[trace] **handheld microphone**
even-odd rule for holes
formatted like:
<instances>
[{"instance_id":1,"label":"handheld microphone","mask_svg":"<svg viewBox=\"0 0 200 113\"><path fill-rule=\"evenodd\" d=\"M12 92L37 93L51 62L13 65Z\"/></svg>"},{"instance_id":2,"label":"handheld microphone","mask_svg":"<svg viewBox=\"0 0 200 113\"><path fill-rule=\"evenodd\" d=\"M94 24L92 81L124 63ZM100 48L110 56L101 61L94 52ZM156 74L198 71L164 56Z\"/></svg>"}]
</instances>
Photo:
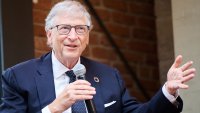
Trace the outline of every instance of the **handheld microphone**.
<instances>
[{"instance_id":1,"label":"handheld microphone","mask_svg":"<svg viewBox=\"0 0 200 113\"><path fill-rule=\"evenodd\" d=\"M85 76L86 70L85 66L81 64L79 64L77 68L74 70L74 74L75 74L77 79L81 80L85 80ZM85 100L86 105L88 112L89 113L97 113L96 110L95 106L92 100Z\"/></svg>"}]
</instances>

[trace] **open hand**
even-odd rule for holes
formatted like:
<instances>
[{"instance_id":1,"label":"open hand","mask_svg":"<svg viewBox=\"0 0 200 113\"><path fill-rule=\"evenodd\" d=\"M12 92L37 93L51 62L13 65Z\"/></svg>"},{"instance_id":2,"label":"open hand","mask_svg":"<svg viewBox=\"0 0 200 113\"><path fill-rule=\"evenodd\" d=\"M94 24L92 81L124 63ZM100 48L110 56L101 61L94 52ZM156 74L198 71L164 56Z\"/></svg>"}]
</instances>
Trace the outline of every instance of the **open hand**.
<instances>
[{"instance_id":1,"label":"open hand","mask_svg":"<svg viewBox=\"0 0 200 113\"><path fill-rule=\"evenodd\" d=\"M182 62L182 56L180 55L178 56L177 56L173 64L169 70L167 76L167 81L165 86L167 90L171 95L175 95L176 91L179 89L188 89L189 87L189 86L185 84L188 81L192 79L195 75L195 70L196 72L195 68L190 68L194 62L190 61L186 63L181 66L180 66Z\"/></svg>"}]
</instances>

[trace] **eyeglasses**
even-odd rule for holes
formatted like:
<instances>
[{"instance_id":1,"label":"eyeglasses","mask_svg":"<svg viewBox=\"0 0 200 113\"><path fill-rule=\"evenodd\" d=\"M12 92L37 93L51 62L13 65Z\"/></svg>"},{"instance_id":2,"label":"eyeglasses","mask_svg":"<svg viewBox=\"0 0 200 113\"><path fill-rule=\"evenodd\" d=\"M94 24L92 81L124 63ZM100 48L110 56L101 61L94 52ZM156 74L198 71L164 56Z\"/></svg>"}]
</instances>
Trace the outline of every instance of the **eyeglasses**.
<instances>
[{"instance_id":1,"label":"eyeglasses","mask_svg":"<svg viewBox=\"0 0 200 113\"><path fill-rule=\"evenodd\" d=\"M75 27L75 32L79 35L83 35L87 33L89 29L89 26L85 25L78 25L74 26L63 24L59 24L61 25L57 25L51 28L52 29L56 27L57 27L57 30L60 35L68 35L73 27L74 29Z\"/></svg>"}]
</instances>

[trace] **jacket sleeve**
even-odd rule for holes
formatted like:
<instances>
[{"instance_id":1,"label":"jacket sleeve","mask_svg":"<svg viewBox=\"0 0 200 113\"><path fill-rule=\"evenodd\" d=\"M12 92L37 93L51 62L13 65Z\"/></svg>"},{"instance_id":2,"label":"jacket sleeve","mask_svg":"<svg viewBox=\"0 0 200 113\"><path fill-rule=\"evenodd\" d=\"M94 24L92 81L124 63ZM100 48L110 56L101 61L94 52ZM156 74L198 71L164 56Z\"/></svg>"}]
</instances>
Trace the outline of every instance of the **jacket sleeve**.
<instances>
[{"instance_id":1,"label":"jacket sleeve","mask_svg":"<svg viewBox=\"0 0 200 113\"><path fill-rule=\"evenodd\" d=\"M18 81L17 81L13 72L11 68L8 69L3 73L2 78L2 89L3 93L2 98L2 104L0 106L0 112L3 113L26 113L27 106L26 105L26 101L25 101L22 93L20 93L20 88L18 86Z\"/></svg>"},{"instance_id":2,"label":"jacket sleeve","mask_svg":"<svg viewBox=\"0 0 200 113\"><path fill-rule=\"evenodd\" d=\"M134 97L130 96L130 95L128 91L125 87L124 83L118 72L119 71L116 71L120 86L121 86L122 98L122 103L123 113L180 113L182 110L183 103L181 98L179 96L177 99L178 104L177 106L171 103L164 95L162 91L162 87L148 102L143 103L139 103Z\"/></svg>"}]
</instances>

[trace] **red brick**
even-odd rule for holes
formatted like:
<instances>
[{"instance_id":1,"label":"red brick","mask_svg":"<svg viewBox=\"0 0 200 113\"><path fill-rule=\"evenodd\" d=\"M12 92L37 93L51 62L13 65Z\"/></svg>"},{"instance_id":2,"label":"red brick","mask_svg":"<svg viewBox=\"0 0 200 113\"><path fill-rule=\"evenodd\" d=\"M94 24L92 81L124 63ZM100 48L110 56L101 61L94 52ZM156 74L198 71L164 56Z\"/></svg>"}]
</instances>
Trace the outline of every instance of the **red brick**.
<instances>
[{"instance_id":1,"label":"red brick","mask_svg":"<svg viewBox=\"0 0 200 113\"><path fill-rule=\"evenodd\" d=\"M129 52L128 50L124 52L123 53L128 62L131 63L129 62L139 63L144 61L144 55L132 52Z\"/></svg>"},{"instance_id":2,"label":"red brick","mask_svg":"<svg viewBox=\"0 0 200 113\"><path fill-rule=\"evenodd\" d=\"M51 10L50 9L52 5L52 0L38 0L38 3L34 4L33 5L33 9L47 10Z\"/></svg>"},{"instance_id":3,"label":"red brick","mask_svg":"<svg viewBox=\"0 0 200 113\"><path fill-rule=\"evenodd\" d=\"M145 3L154 4L154 0L132 0L132 1L140 3Z\"/></svg>"},{"instance_id":4,"label":"red brick","mask_svg":"<svg viewBox=\"0 0 200 113\"><path fill-rule=\"evenodd\" d=\"M114 49L109 48L111 49L103 47L92 47L92 56L97 58L100 59L108 59L112 60L110 59L115 60L116 59L116 55L113 50Z\"/></svg>"},{"instance_id":5,"label":"red brick","mask_svg":"<svg viewBox=\"0 0 200 113\"><path fill-rule=\"evenodd\" d=\"M123 38L115 38L114 41L118 47L122 49L126 49L128 44L127 45L128 41Z\"/></svg>"},{"instance_id":6,"label":"red brick","mask_svg":"<svg viewBox=\"0 0 200 113\"><path fill-rule=\"evenodd\" d=\"M108 30L114 35L115 35L124 39L125 38L130 37L130 30L128 26L124 26L117 24L111 23L107 23L106 25Z\"/></svg>"},{"instance_id":7,"label":"red brick","mask_svg":"<svg viewBox=\"0 0 200 113\"><path fill-rule=\"evenodd\" d=\"M114 22L126 25L135 25L135 16L127 14L128 13L120 12L113 12L112 15L112 19Z\"/></svg>"},{"instance_id":8,"label":"red brick","mask_svg":"<svg viewBox=\"0 0 200 113\"><path fill-rule=\"evenodd\" d=\"M139 39L150 40L153 41L151 40L156 40L156 36L155 31L147 29L139 28L134 28L133 31L133 37Z\"/></svg>"},{"instance_id":9,"label":"red brick","mask_svg":"<svg viewBox=\"0 0 200 113\"><path fill-rule=\"evenodd\" d=\"M134 96L138 101L139 99L141 103L142 101L145 102L146 100L139 90L134 88L128 88L131 95L132 96Z\"/></svg>"},{"instance_id":10,"label":"red brick","mask_svg":"<svg viewBox=\"0 0 200 113\"><path fill-rule=\"evenodd\" d=\"M127 11L127 3L123 0L103 0L103 3L105 6L106 7L110 9L111 9L123 12L126 11Z\"/></svg>"},{"instance_id":11,"label":"red brick","mask_svg":"<svg viewBox=\"0 0 200 113\"><path fill-rule=\"evenodd\" d=\"M150 78L152 74L151 68L149 67L148 67L144 66L146 67L142 66L139 68L139 78L142 79L152 79Z\"/></svg>"},{"instance_id":12,"label":"red brick","mask_svg":"<svg viewBox=\"0 0 200 113\"><path fill-rule=\"evenodd\" d=\"M61 1L62 0L51 0L53 5L54 4L55 4ZM80 0L79 0L80 2L82 1Z\"/></svg>"},{"instance_id":13,"label":"red brick","mask_svg":"<svg viewBox=\"0 0 200 113\"><path fill-rule=\"evenodd\" d=\"M82 56L86 56L84 57L90 56L90 49L88 45L84 51L83 50Z\"/></svg>"},{"instance_id":14,"label":"red brick","mask_svg":"<svg viewBox=\"0 0 200 113\"><path fill-rule=\"evenodd\" d=\"M126 87L131 88L136 87L134 83L134 81L131 76L132 75L126 74L121 74L122 78L125 82Z\"/></svg>"},{"instance_id":15,"label":"red brick","mask_svg":"<svg viewBox=\"0 0 200 113\"><path fill-rule=\"evenodd\" d=\"M101 4L101 0L90 0L90 1L94 8L94 6L100 6Z\"/></svg>"},{"instance_id":16,"label":"red brick","mask_svg":"<svg viewBox=\"0 0 200 113\"><path fill-rule=\"evenodd\" d=\"M153 29L155 29L155 18L153 17L137 17L136 20L136 26L146 28L148 28L152 30Z\"/></svg>"},{"instance_id":17,"label":"red brick","mask_svg":"<svg viewBox=\"0 0 200 113\"><path fill-rule=\"evenodd\" d=\"M122 62L118 63L120 62L116 63L114 63L113 66L114 67L118 69L122 76L123 74L123 76L128 73L127 70Z\"/></svg>"},{"instance_id":18,"label":"red brick","mask_svg":"<svg viewBox=\"0 0 200 113\"><path fill-rule=\"evenodd\" d=\"M158 91L159 87L160 89L160 85L159 81L155 80L145 80L143 79L139 81L143 84L143 85L146 90L151 91Z\"/></svg>"},{"instance_id":19,"label":"red brick","mask_svg":"<svg viewBox=\"0 0 200 113\"><path fill-rule=\"evenodd\" d=\"M100 36L100 44L107 47L111 47L111 45L109 41L107 36L103 34L101 35Z\"/></svg>"},{"instance_id":20,"label":"red brick","mask_svg":"<svg viewBox=\"0 0 200 113\"><path fill-rule=\"evenodd\" d=\"M34 44L35 42L34 46L35 44L35 49L39 50L50 51L51 49L47 46L46 41L47 43L47 39L45 38L34 38Z\"/></svg>"},{"instance_id":21,"label":"red brick","mask_svg":"<svg viewBox=\"0 0 200 113\"><path fill-rule=\"evenodd\" d=\"M49 51L36 50L35 51L35 58L39 58L40 57L44 54L48 52Z\"/></svg>"},{"instance_id":22,"label":"red brick","mask_svg":"<svg viewBox=\"0 0 200 113\"><path fill-rule=\"evenodd\" d=\"M124 49L127 48L127 40L125 40L122 38L113 38L114 43L118 46L118 48ZM108 47L113 47L113 44L112 46L107 36L103 35L101 35L100 40L100 44L101 44Z\"/></svg>"},{"instance_id":23,"label":"red brick","mask_svg":"<svg viewBox=\"0 0 200 113\"><path fill-rule=\"evenodd\" d=\"M155 43L150 42L146 41L131 40L130 42L129 40L128 47L129 45L128 49L129 48L133 51L141 52L150 53L155 53L157 48L156 47Z\"/></svg>"},{"instance_id":24,"label":"red brick","mask_svg":"<svg viewBox=\"0 0 200 113\"><path fill-rule=\"evenodd\" d=\"M146 57L146 61L145 61L147 65L156 66L157 68L158 64L158 60L156 54L148 54ZM156 53L156 52L157 51L153 52Z\"/></svg>"},{"instance_id":25,"label":"red brick","mask_svg":"<svg viewBox=\"0 0 200 113\"><path fill-rule=\"evenodd\" d=\"M93 18L92 19L93 27L93 31L100 32L102 32L102 30L98 22Z\"/></svg>"},{"instance_id":26,"label":"red brick","mask_svg":"<svg viewBox=\"0 0 200 113\"><path fill-rule=\"evenodd\" d=\"M99 34L95 32L91 32L90 34L89 43L91 45L99 45L100 43L100 39Z\"/></svg>"},{"instance_id":27,"label":"red brick","mask_svg":"<svg viewBox=\"0 0 200 113\"><path fill-rule=\"evenodd\" d=\"M45 23L45 19L47 15L47 12L39 10L34 10L33 13L33 21L36 23L40 23L44 24Z\"/></svg>"},{"instance_id":28,"label":"red brick","mask_svg":"<svg viewBox=\"0 0 200 113\"><path fill-rule=\"evenodd\" d=\"M111 17L111 15L110 11L109 11L105 9L100 8L102 9L99 8L97 8L95 9L97 13L101 20L105 22L105 21L109 21Z\"/></svg>"},{"instance_id":29,"label":"red brick","mask_svg":"<svg viewBox=\"0 0 200 113\"><path fill-rule=\"evenodd\" d=\"M44 26L38 25L34 25L34 35L40 37L46 37L46 33L44 29Z\"/></svg>"},{"instance_id":30,"label":"red brick","mask_svg":"<svg viewBox=\"0 0 200 113\"><path fill-rule=\"evenodd\" d=\"M129 3L129 8L131 13L132 11L132 14L143 15L154 15L154 8L153 4L146 3L142 3L132 2L133 3Z\"/></svg>"}]
</instances>

